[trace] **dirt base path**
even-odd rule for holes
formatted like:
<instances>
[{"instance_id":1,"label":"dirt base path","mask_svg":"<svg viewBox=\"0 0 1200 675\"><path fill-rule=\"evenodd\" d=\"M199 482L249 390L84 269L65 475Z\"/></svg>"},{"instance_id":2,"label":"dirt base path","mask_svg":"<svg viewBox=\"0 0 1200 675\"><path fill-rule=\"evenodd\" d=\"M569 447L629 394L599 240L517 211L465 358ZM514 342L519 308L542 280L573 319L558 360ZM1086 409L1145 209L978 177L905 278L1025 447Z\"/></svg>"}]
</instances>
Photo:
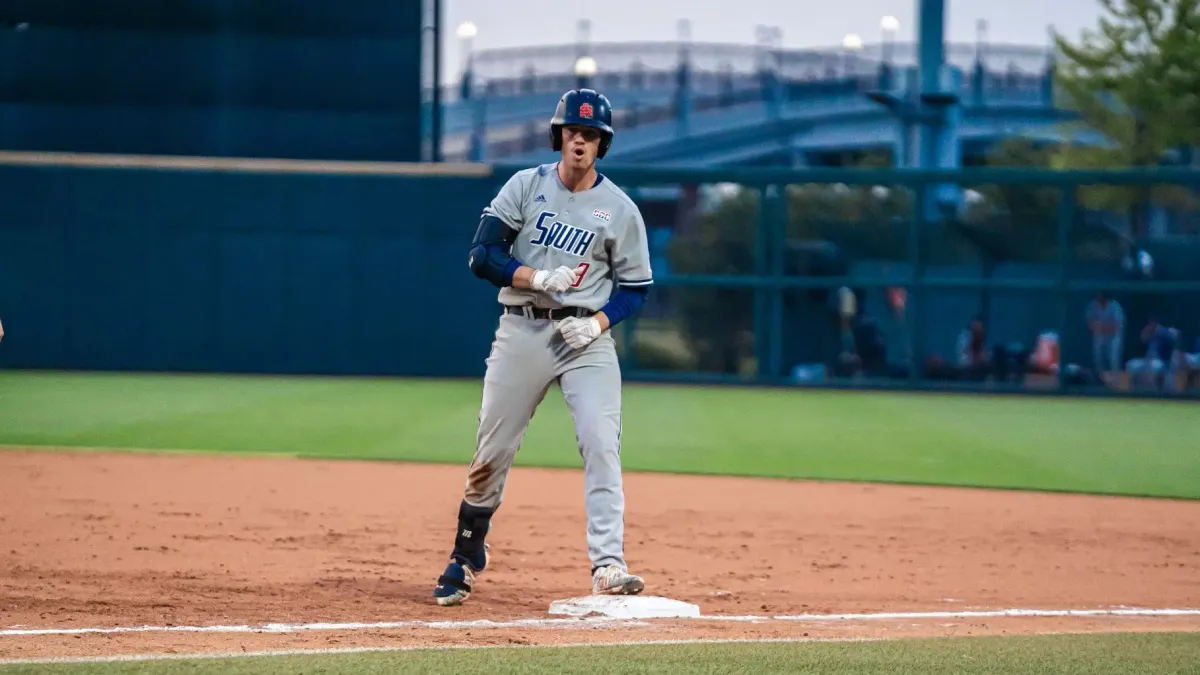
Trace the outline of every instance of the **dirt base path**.
<instances>
[{"instance_id":1,"label":"dirt base path","mask_svg":"<svg viewBox=\"0 0 1200 675\"><path fill-rule=\"evenodd\" d=\"M204 456L0 451L0 658L139 653L451 644L525 644L630 640L768 637L866 637L1078 630L1200 630L1200 617L956 617L731 621L730 617L1021 609L1200 608L1200 502L936 488L634 474L627 476L627 555L631 569L647 578L647 593L697 603L708 620L620 623L505 623L547 617L550 602L590 591L581 474L572 471L514 470L489 539L494 557L474 596L461 608L439 608L430 593L448 553L465 473L463 467ZM29 635L25 630L176 626L170 631ZM178 627L296 624L278 631L179 632ZM300 629L311 623L406 622L398 628Z\"/></svg>"}]
</instances>

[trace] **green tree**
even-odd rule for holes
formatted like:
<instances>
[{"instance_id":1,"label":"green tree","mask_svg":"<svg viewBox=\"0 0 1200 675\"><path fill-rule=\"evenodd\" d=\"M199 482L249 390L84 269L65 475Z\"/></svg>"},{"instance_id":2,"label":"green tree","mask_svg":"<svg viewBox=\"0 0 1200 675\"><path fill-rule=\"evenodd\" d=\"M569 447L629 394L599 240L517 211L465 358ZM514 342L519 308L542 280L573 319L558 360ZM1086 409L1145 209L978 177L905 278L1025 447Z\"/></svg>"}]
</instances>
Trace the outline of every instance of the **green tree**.
<instances>
[{"instance_id":1,"label":"green tree","mask_svg":"<svg viewBox=\"0 0 1200 675\"><path fill-rule=\"evenodd\" d=\"M754 273L756 240L759 217L759 194L754 190L738 187L734 192L723 197L711 208L696 214L694 226L688 234L678 234L672 238L668 252L672 270L675 274L746 275ZM701 287L671 288L672 301L678 314L681 337L695 356L695 367L700 370L733 373L739 372L741 360L748 355L747 338L753 328L754 305L752 292L740 289Z\"/></svg>"},{"instance_id":2,"label":"green tree","mask_svg":"<svg viewBox=\"0 0 1200 675\"><path fill-rule=\"evenodd\" d=\"M1059 186L1031 183L965 186L977 194L977 199L968 199L963 221L957 224L964 235L983 256L982 262L987 263L989 258L1000 261L1055 262L1058 258L1058 220L1063 191ZM1052 168L1058 164L1063 149L1051 143L1038 142L1015 136L996 143L987 154L985 164L990 167L1028 168ZM1071 256L1075 261L1111 260L1123 250L1119 238L1105 227L1087 227L1077 219L1070 233Z\"/></svg>"},{"instance_id":3,"label":"green tree","mask_svg":"<svg viewBox=\"0 0 1200 675\"><path fill-rule=\"evenodd\" d=\"M978 252L982 262L1021 261L1044 261L1056 259L1058 211L1061 188L1032 183L985 185L966 185L966 208L961 220L952 223ZM1053 145L1038 143L1022 137L1013 137L997 142L986 155L985 164L990 167L1020 167L1043 168L1051 165L1055 151Z\"/></svg>"},{"instance_id":4,"label":"green tree","mask_svg":"<svg viewBox=\"0 0 1200 675\"><path fill-rule=\"evenodd\" d=\"M1058 55L1057 85L1062 98L1060 106L1075 110L1080 118L1075 130L1097 132L1108 144L1103 146L1067 143L1053 160L1058 168L1146 167L1160 164L1169 150L1183 146L1200 146L1200 0L1099 0L1104 11L1095 30L1085 30L1076 44L1057 33L1054 37ZM1144 232L1152 199L1166 206L1192 206L1189 192L1170 186L1153 189L1088 188L1080 192L1085 205L1129 212L1136 233Z\"/></svg>"},{"instance_id":5,"label":"green tree","mask_svg":"<svg viewBox=\"0 0 1200 675\"><path fill-rule=\"evenodd\" d=\"M841 275L848 258L903 259L908 253L907 239L911 200L905 188L888 186L852 186L837 184L796 184L785 187L776 215L785 219L784 267L787 275ZM711 207L696 214L689 232L673 237L668 254L673 272L680 274L730 275L755 275L764 204L760 190L739 187L713 203ZM755 295L752 289L697 287L672 289L672 302L678 315L678 329L695 358L696 367L705 371L738 372L753 355ZM827 290L789 293L786 302L790 309L794 303L823 307Z\"/></svg>"},{"instance_id":6,"label":"green tree","mask_svg":"<svg viewBox=\"0 0 1200 675\"><path fill-rule=\"evenodd\" d=\"M1041 223L1056 220L1061 191L1058 187L1029 183L975 186L974 190L982 196L982 200L969 205L967 216L969 220L999 213L1020 221ZM1006 138L995 144L988 153L985 160L988 167L1015 167L1046 168L1051 166L1056 151L1052 145L1037 143L1021 137Z\"/></svg>"}]
</instances>

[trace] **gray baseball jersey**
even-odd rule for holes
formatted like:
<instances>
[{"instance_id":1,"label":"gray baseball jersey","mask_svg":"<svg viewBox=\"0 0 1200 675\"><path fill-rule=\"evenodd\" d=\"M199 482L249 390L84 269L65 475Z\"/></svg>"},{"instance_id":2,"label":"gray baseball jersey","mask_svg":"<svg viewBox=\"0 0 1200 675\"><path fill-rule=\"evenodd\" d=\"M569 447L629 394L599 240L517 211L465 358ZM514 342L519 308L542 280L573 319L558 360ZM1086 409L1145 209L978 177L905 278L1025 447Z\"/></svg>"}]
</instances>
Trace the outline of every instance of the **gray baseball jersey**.
<instances>
[{"instance_id":1,"label":"gray baseball jersey","mask_svg":"<svg viewBox=\"0 0 1200 675\"><path fill-rule=\"evenodd\" d=\"M621 189L605 178L589 190L573 193L561 182L555 164L547 164L516 172L484 210L484 214L495 216L520 233L512 247L512 255L530 267L552 271L561 266L575 267L582 262L588 266L576 286L564 293L550 293L507 287L500 290L498 300L505 305L533 304L538 307L578 306L597 311L608 302L615 283L625 286L647 286L653 282L644 221L638 208Z\"/></svg>"}]
</instances>

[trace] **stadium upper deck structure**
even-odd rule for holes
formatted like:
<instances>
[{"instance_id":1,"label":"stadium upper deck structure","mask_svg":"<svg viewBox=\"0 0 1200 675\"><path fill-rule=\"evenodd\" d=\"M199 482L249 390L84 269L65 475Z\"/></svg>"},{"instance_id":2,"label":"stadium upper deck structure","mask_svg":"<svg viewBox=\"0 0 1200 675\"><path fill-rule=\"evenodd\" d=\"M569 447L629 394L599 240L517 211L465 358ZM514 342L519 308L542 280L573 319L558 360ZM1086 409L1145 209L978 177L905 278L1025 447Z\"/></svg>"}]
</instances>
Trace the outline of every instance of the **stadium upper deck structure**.
<instances>
[{"instance_id":1,"label":"stadium upper deck structure","mask_svg":"<svg viewBox=\"0 0 1200 675\"><path fill-rule=\"evenodd\" d=\"M607 94L613 103L617 139L609 156L613 162L677 165L837 165L854 152L888 150L897 159L916 153L919 114L911 103L919 96L919 44L887 42L843 48L797 50L751 44L678 42L586 43L479 51L470 55L460 83L444 97L443 155L444 159L522 163L554 160L547 143L546 125L559 94L575 86L591 86ZM1054 104L1053 62L1049 48L978 43L970 44L945 43L941 90L957 98L958 114L951 117L957 156L950 164L971 165L998 139L1019 135L1046 141L1064 141L1064 123L1072 115ZM1084 135L1075 142L1092 142Z\"/></svg>"}]
</instances>

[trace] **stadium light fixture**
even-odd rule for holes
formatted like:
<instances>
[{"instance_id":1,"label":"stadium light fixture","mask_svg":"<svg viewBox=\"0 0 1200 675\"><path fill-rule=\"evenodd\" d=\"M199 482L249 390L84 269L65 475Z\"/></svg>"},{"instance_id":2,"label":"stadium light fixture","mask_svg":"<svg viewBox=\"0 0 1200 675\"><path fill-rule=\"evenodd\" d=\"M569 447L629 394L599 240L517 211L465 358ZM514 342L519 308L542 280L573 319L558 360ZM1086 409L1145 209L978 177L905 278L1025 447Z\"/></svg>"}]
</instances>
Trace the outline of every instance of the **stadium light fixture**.
<instances>
[{"instance_id":1,"label":"stadium light fixture","mask_svg":"<svg viewBox=\"0 0 1200 675\"><path fill-rule=\"evenodd\" d=\"M597 72L598 68L595 59L589 56L582 56L576 60L574 67L574 72L577 77L593 77Z\"/></svg>"}]
</instances>

